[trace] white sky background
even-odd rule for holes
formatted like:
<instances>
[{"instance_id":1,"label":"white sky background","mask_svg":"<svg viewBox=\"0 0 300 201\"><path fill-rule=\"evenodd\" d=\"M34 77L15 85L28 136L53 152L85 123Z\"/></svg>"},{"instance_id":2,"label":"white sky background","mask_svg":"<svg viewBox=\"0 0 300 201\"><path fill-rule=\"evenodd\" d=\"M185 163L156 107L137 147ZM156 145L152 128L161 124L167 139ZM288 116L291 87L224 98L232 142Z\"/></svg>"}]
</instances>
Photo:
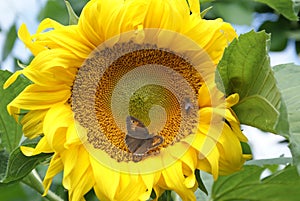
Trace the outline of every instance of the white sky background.
<instances>
[{"instance_id":1,"label":"white sky background","mask_svg":"<svg viewBox=\"0 0 300 201\"><path fill-rule=\"evenodd\" d=\"M5 39L5 32L7 32L11 25L16 21L18 27L23 23L25 23L31 33L34 33L37 27L39 22L36 21L36 16L38 13L40 8L45 4L46 0L0 0L0 24L2 31L0 34L0 55L2 55L2 49ZM258 129L247 126L242 126L243 131L248 138L251 147L254 155L254 159L270 158L277 157L282 155L287 156L291 155L289 150L287 146L279 143L278 142L284 139L283 137L259 131ZM272 66L279 64L288 63L294 62L292 63L300 64L300 61L295 52L295 47L291 40L288 45L287 49L280 53L270 53L271 61ZM13 50L13 54L18 58L22 59L26 59L31 54L25 47L19 39L17 41ZM241 33L249 31L255 27L257 27L257 22L250 27L244 26L235 26L238 33ZM10 70L13 69L13 60L9 57L5 62L1 64L1 68Z\"/></svg>"}]
</instances>

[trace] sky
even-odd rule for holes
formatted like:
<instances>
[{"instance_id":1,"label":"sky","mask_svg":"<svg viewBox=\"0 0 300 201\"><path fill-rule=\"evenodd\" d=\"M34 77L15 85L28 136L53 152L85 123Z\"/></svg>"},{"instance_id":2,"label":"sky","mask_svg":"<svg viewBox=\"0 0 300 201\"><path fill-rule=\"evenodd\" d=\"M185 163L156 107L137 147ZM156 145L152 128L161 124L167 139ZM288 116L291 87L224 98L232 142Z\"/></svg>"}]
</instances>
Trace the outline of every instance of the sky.
<instances>
[{"instance_id":1,"label":"sky","mask_svg":"<svg viewBox=\"0 0 300 201\"><path fill-rule=\"evenodd\" d=\"M0 0L0 26L2 31L0 33L0 55L2 55L2 47L5 40L5 33L16 20L18 28L22 23L25 23L31 33L34 33L38 25L38 21L36 21L36 17L38 13L40 8L45 4L46 0ZM242 126L243 132L249 138L249 143L252 148L254 159L273 158L278 157L282 155L287 156L292 156L286 144L279 144L278 142L283 140L284 138L280 136L268 133L261 132L260 130L247 126ZM289 63L293 62L300 65L300 61L295 52L295 47L291 40L288 45L287 49L282 52L270 53L271 61L272 66L279 64L285 63ZM13 50L13 54L21 59L25 59L31 54L18 39ZM241 33L249 31L256 26L257 22L256 22L251 26L234 26L238 33ZM6 69L11 70L13 65L13 60L9 57L5 62L1 64L2 69Z\"/></svg>"}]
</instances>

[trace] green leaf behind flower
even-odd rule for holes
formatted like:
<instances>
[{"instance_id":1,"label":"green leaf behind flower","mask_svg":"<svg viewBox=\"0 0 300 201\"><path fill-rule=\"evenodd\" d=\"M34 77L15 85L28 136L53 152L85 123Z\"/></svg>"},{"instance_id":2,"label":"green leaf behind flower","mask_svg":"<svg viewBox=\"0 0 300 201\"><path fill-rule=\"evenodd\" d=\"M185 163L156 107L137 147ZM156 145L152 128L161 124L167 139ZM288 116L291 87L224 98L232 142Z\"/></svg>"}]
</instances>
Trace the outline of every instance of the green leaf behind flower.
<instances>
[{"instance_id":1,"label":"green leaf behind flower","mask_svg":"<svg viewBox=\"0 0 300 201\"><path fill-rule=\"evenodd\" d=\"M298 8L297 1L298 0L255 0L255 1L266 4L284 16L288 19L293 21L297 21L298 19L297 14L299 10ZM299 0L298 3L299 5Z\"/></svg>"},{"instance_id":2,"label":"green leaf behind flower","mask_svg":"<svg viewBox=\"0 0 300 201\"><path fill-rule=\"evenodd\" d=\"M65 1L66 6L68 11L69 19L69 25L74 25L78 24L78 21L79 19L72 7L71 4L67 1Z\"/></svg>"},{"instance_id":3,"label":"green leaf behind flower","mask_svg":"<svg viewBox=\"0 0 300 201\"><path fill-rule=\"evenodd\" d=\"M19 76L15 83L11 85L11 86L4 90L3 85L8 78L13 74L7 71L0 71L0 98L1 96L0 103L0 137L1 141L0 146L0 150L4 150L4 149L9 153L13 150L19 145L22 135L22 129L20 124L16 123L15 119L7 113L7 106L30 82L26 79L24 78Z\"/></svg>"},{"instance_id":4,"label":"green leaf behind flower","mask_svg":"<svg viewBox=\"0 0 300 201\"><path fill-rule=\"evenodd\" d=\"M13 117L8 114L7 109L7 104L13 100L24 88L30 84L30 81L20 75L17 80L10 86L4 90L3 85L8 78L13 74L7 71L0 71L0 93L1 97L0 102L0 156L0 183L6 183L19 180L21 179L29 173L30 173L33 168L42 161L49 157L49 154L42 154L35 156L31 157L27 157L23 155L19 147L20 142L23 134L21 125L17 123ZM35 146L38 141L37 140L33 141L24 141L22 145L31 146Z\"/></svg>"},{"instance_id":5,"label":"green leaf behind flower","mask_svg":"<svg viewBox=\"0 0 300 201\"><path fill-rule=\"evenodd\" d=\"M299 174L300 172L300 92L299 94L300 88L300 66L292 64L285 64L279 65L274 67L275 76L277 80L279 89L280 89L285 106L282 106L282 121L279 121L278 130L279 133L288 137L290 142L290 147L293 157L294 162L297 166Z\"/></svg>"},{"instance_id":6,"label":"green leaf behind flower","mask_svg":"<svg viewBox=\"0 0 300 201\"><path fill-rule=\"evenodd\" d=\"M277 172L261 180L261 176L265 168L257 166L249 165L245 165L242 170L236 173L232 174L228 176L222 176L214 183L212 193L211 200L215 201L232 200L249 200L264 201L268 200L277 201L287 200L292 201L298 201L300 196L299 186L300 184L300 179L298 175L295 167L289 166L284 169Z\"/></svg>"},{"instance_id":7,"label":"green leaf behind flower","mask_svg":"<svg viewBox=\"0 0 300 201\"><path fill-rule=\"evenodd\" d=\"M16 26L17 25L13 24L8 31L6 35L6 37L3 48L2 56L2 60L5 60L11 52L14 46L17 36L17 31Z\"/></svg>"},{"instance_id":8,"label":"green leaf behind flower","mask_svg":"<svg viewBox=\"0 0 300 201\"><path fill-rule=\"evenodd\" d=\"M219 89L222 89L222 84L224 87L224 91L227 96L234 93L238 93L240 97L239 103L233 107L233 108L242 124L253 126L262 130L275 133L281 104L281 96L279 90L277 89L275 77L270 65L269 57L267 53L267 43L269 40L269 35L264 32L258 32L250 31L249 33L243 34L237 39L235 39L225 51L223 57L219 63L216 76Z\"/></svg>"},{"instance_id":9,"label":"green leaf behind flower","mask_svg":"<svg viewBox=\"0 0 300 201\"><path fill-rule=\"evenodd\" d=\"M43 153L41 154L29 157L25 156L21 151L19 146L14 151L10 153L9 158L7 164L5 175L4 176L2 171L1 173L2 177L0 177L0 182L3 183L7 183L16 181L20 180L28 174L39 164L45 161L50 157L53 155L51 154ZM35 147L39 141L40 140L37 139L33 140L26 140L21 144L28 147ZM2 165L2 160L0 163L0 168Z\"/></svg>"}]
</instances>

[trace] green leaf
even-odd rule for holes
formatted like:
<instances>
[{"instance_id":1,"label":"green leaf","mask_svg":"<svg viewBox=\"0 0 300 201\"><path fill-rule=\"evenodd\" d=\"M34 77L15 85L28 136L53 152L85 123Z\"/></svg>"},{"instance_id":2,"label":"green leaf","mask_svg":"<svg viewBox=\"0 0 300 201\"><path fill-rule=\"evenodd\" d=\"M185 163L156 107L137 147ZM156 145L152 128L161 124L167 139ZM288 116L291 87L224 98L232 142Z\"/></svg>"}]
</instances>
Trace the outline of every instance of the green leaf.
<instances>
[{"instance_id":1,"label":"green leaf","mask_svg":"<svg viewBox=\"0 0 300 201\"><path fill-rule=\"evenodd\" d=\"M45 6L40 12L38 16L38 20L40 21L46 18L50 18L63 24L66 25L68 24L68 14L65 5L64 1L48 0Z\"/></svg>"},{"instance_id":2,"label":"green leaf","mask_svg":"<svg viewBox=\"0 0 300 201\"><path fill-rule=\"evenodd\" d=\"M234 40L225 51L223 57L219 63L216 74L216 81L220 91L224 85L224 91L227 96L234 93L238 93L240 97L239 103L232 108L234 110L242 124L253 126L262 130L275 133L281 104L281 96L279 91L277 88L273 72L270 66L269 57L267 53L267 43L269 40L269 36L264 32L258 32L250 31L249 33L243 34L237 39Z\"/></svg>"},{"instance_id":3,"label":"green leaf","mask_svg":"<svg viewBox=\"0 0 300 201\"><path fill-rule=\"evenodd\" d=\"M236 173L232 174L228 176L222 176L214 183L212 193L212 200L215 201L233 200L240 201L244 200L267 201L267 200L278 201L286 200L293 201L298 201L300 196L299 186L300 184L300 179L294 166L289 166L284 169L273 174L264 179L260 179L261 175L265 168L257 166L248 165L244 166L242 170Z\"/></svg>"},{"instance_id":4,"label":"green leaf","mask_svg":"<svg viewBox=\"0 0 300 201\"><path fill-rule=\"evenodd\" d=\"M158 198L158 201L173 201L171 194L171 191L169 190L165 190L163 194Z\"/></svg>"},{"instance_id":5,"label":"green leaf","mask_svg":"<svg viewBox=\"0 0 300 201\"><path fill-rule=\"evenodd\" d=\"M79 19L75 12L74 11L71 5L68 1L65 1L66 6L68 11L69 19L69 25L74 25L78 24L78 19Z\"/></svg>"},{"instance_id":6,"label":"green leaf","mask_svg":"<svg viewBox=\"0 0 300 201\"><path fill-rule=\"evenodd\" d=\"M248 143L244 142L240 142L242 149L242 153L245 154L251 154L252 156L252 151L250 145Z\"/></svg>"},{"instance_id":7,"label":"green leaf","mask_svg":"<svg viewBox=\"0 0 300 201\"><path fill-rule=\"evenodd\" d=\"M296 0L255 0L255 1L266 4L270 7L272 8L281 14L288 19L293 21L297 21L298 20L297 13L295 10L297 9L296 6Z\"/></svg>"},{"instance_id":8,"label":"green leaf","mask_svg":"<svg viewBox=\"0 0 300 201\"><path fill-rule=\"evenodd\" d=\"M202 191L207 195L208 195L208 192L200 176L200 172L197 168L195 171L195 173L196 179L198 183L198 188Z\"/></svg>"},{"instance_id":9,"label":"green leaf","mask_svg":"<svg viewBox=\"0 0 300 201\"><path fill-rule=\"evenodd\" d=\"M5 150L1 150L0 153L0 159L1 157L0 164L0 178L4 178L5 176L8 164L9 157L9 153Z\"/></svg>"},{"instance_id":10,"label":"green leaf","mask_svg":"<svg viewBox=\"0 0 300 201\"><path fill-rule=\"evenodd\" d=\"M5 60L7 57L11 52L14 46L14 44L16 40L17 36L17 31L16 26L14 23L10 28L7 34L6 33L6 38L4 44L2 56L2 60Z\"/></svg>"},{"instance_id":11,"label":"green leaf","mask_svg":"<svg viewBox=\"0 0 300 201\"><path fill-rule=\"evenodd\" d=\"M253 2L246 0L234 0L232 1L217 1L214 5L213 3L213 8L217 15L221 17L225 21L235 24L242 25L251 25L251 24L253 20L253 13L254 11Z\"/></svg>"},{"instance_id":12,"label":"green leaf","mask_svg":"<svg viewBox=\"0 0 300 201\"><path fill-rule=\"evenodd\" d=\"M21 152L20 147L18 147L10 154L7 166L5 176L1 178L0 177L0 182L5 183L7 183L20 180L28 174L39 164L45 161L50 157L53 155L51 154L43 153L41 154L29 157L26 156ZM35 147L38 143L38 139L34 139L36 140L25 140L22 144L22 145L31 147Z\"/></svg>"},{"instance_id":13,"label":"green leaf","mask_svg":"<svg viewBox=\"0 0 300 201\"><path fill-rule=\"evenodd\" d=\"M270 51L281 51L285 49L287 45L288 39L287 35L288 36L287 32L291 27L290 21L286 19L283 17L279 17L279 19L278 20L274 22L270 21L265 21L259 28L259 30L264 30L268 33L271 33L271 42Z\"/></svg>"},{"instance_id":14,"label":"green leaf","mask_svg":"<svg viewBox=\"0 0 300 201\"><path fill-rule=\"evenodd\" d=\"M279 65L274 67L275 76L278 82L278 86L282 94L282 97L287 108L284 108L285 114L286 119L288 119L288 126L286 126L287 121L279 121L280 130L282 135L286 135L289 139L290 143L290 147L293 157L294 162L297 166L299 174L300 172L300 93L299 95L300 87L300 79L299 81L300 73L300 66L292 64L285 64Z\"/></svg>"},{"instance_id":15,"label":"green leaf","mask_svg":"<svg viewBox=\"0 0 300 201\"><path fill-rule=\"evenodd\" d=\"M213 183L214 183L214 180L212 175L203 171L199 171L199 173L201 177L202 182L205 184L205 188L207 189L207 193L209 194L204 193L203 191L198 188L195 193L196 197L196 200L207 201L208 201L211 195Z\"/></svg>"},{"instance_id":16,"label":"green leaf","mask_svg":"<svg viewBox=\"0 0 300 201\"><path fill-rule=\"evenodd\" d=\"M251 160L246 162L245 165L254 165L263 167L267 165L284 165L291 164L292 162L292 158L288 157L278 157L280 158L263 159L255 160Z\"/></svg>"},{"instance_id":17,"label":"green leaf","mask_svg":"<svg viewBox=\"0 0 300 201\"><path fill-rule=\"evenodd\" d=\"M207 8L202 11L201 10L200 16L201 14L201 18L204 18L207 13L214 7L211 6Z\"/></svg>"},{"instance_id":18,"label":"green leaf","mask_svg":"<svg viewBox=\"0 0 300 201\"><path fill-rule=\"evenodd\" d=\"M30 83L28 80L20 76L19 77L11 86L4 90L3 85L8 78L13 74L11 72L5 71L0 70L0 97L1 95L0 104L0 140L1 138L0 150L4 149L9 153L13 150L19 145L21 137L22 137L22 129L20 124L16 123L15 119L7 113L7 105Z\"/></svg>"}]
</instances>

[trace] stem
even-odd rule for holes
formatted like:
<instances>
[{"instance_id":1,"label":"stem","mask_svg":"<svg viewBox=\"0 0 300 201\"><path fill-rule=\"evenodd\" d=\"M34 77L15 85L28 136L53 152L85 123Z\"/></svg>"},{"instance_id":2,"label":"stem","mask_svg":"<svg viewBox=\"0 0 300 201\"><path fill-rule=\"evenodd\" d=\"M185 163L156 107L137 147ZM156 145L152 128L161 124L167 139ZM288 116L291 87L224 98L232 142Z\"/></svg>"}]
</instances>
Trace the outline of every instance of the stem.
<instances>
[{"instance_id":1,"label":"stem","mask_svg":"<svg viewBox=\"0 0 300 201\"><path fill-rule=\"evenodd\" d=\"M35 169L24 178L22 180L23 183L29 186L33 189L35 190L42 195L44 192L44 188L41 180L38 174ZM53 192L49 190L47 194L46 196L45 194L45 198L50 201L63 201L63 199L61 198Z\"/></svg>"}]
</instances>

